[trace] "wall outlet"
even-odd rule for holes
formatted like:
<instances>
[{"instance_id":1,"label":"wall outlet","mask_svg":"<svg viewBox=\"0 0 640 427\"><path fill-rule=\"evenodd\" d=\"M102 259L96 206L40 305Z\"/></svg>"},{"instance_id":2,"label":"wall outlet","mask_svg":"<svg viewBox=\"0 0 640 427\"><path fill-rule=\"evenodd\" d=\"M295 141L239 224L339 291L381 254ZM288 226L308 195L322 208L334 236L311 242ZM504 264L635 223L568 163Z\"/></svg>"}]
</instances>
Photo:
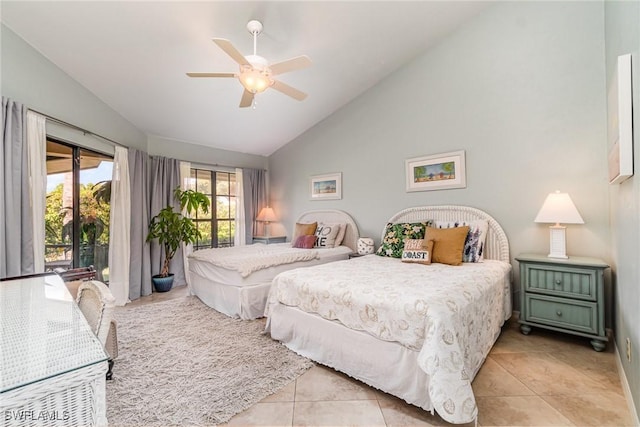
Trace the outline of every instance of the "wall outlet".
<instances>
[{"instance_id":1,"label":"wall outlet","mask_svg":"<svg viewBox=\"0 0 640 427\"><path fill-rule=\"evenodd\" d=\"M630 361L631 363L631 343L630 338L626 338L626 357L629 363Z\"/></svg>"}]
</instances>

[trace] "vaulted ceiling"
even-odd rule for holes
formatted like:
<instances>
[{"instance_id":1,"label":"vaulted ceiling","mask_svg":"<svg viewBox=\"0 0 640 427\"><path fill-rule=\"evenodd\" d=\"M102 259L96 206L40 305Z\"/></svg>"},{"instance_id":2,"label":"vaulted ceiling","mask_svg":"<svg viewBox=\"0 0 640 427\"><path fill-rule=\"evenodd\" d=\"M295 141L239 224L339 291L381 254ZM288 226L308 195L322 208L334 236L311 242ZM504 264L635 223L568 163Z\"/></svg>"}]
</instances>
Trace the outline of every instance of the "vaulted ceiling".
<instances>
[{"instance_id":1,"label":"vaulted ceiling","mask_svg":"<svg viewBox=\"0 0 640 427\"><path fill-rule=\"evenodd\" d=\"M334 112L458 28L491 4L487 2L439 1L261 2L73 1L10 1L2 0L2 22L60 68L146 134L224 149L260 155L269 155ZM253 40L245 25L252 19L261 20L265 29L258 39L258 53L273 63L304 54L314 62L311 67L278 76L279 80L307 93L307 97L302 103L271 89L257 95L255 108L238 108L243 88L236 79L191 79L185 72L238 72L238 65L210 39L227 38L244 56L253 53Z\"/></svg>"}]
</instances>

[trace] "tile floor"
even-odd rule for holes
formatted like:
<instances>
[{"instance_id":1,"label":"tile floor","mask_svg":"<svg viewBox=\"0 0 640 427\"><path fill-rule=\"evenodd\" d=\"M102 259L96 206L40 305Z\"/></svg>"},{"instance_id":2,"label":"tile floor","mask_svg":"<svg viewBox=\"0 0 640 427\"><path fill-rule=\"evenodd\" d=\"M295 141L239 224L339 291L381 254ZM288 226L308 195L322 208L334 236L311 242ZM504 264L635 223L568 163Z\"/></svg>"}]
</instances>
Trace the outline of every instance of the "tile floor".
<instances>
[{"instance_id":1,"label":"tile floor","mask_svg":"<svg viewBox=\"0 0 640 427\"><path fill-rule=\"evenodd\" d=\"M587 339L536 329L529 336L521 335L517 322L512 319L505 326L501 335L474 381L473 386L479 410L478 426L633 426L632 419L621 387L612 345L603 353L594 352ZM228 426L442 426L448 424L438 417L323 366L317 365L284 388L231 419ZM183 297L188 295L184 286L163 294L156 293L131 303L137 305Z\"/></svg>"}]
</instances>

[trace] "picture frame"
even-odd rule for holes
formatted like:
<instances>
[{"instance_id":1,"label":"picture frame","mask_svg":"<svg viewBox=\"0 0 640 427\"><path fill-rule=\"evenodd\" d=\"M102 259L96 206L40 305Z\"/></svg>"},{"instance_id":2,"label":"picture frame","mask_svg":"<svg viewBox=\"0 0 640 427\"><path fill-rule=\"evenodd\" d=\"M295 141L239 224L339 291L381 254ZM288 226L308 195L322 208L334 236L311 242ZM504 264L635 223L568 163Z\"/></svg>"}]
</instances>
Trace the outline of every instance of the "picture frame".
<instances>
[{"instance_id":1,"label":"picture frame","mask_svg":"<svg viewBox=\"0 0 640 427\"><path fill-rule=\"evenodd\" d=\"M342 173L332 173L328 174L311 176L310 181L310 200L333 200L342 198Z\"/></svg>"},{"instance_id":2,"label":"picture frame","mask_svg":"<svg viewBox=\"0 0 640 427\"><path fill-rule=\"evenodd\" d=\"M609 184L617 184L621 183L633 175L633 134L631 54L617 57L617 69L608 92L608 160Z\"/></svg>"},{"instance_id":3,"label":"picture frame","mask_svg":"<svg viewBox=\"0 0 640 427\"><path fill-rule=\"evenodd\" d=\"M453 189L466 188L466 177L465 150L460 150L451 152L419 157L408 159L405 162L406 178L406 191L409 192Z\"/></svg>"}]
</instances>

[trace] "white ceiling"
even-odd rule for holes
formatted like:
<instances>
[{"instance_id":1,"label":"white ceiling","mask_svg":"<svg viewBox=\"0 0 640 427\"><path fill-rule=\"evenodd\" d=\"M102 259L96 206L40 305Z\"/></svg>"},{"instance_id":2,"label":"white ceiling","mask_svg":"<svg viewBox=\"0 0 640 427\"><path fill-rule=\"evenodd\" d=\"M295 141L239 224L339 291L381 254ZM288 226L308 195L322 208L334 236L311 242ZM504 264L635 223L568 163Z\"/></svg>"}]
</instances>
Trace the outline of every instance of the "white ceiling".
<instances>
[{"instance_id":1,"label":"white ceiling","mask_svg":"<svg viewBox=\"0 0 640 427\"><path fill-rule=\"evenodd\" d=\"M268 2L79 1L10 1L2 0L2 22L64 71L141 130L148 134L218 148L260 155L269 155L313 126L450 33L487 6L488 2L438 1ZM185 72L236 72L238 65L210 40L214 37L229 39L238 50L246 55L253 53L252 37L245 27L250 19L261 20L265 29L258 39L258 53L273 63L306 53L313 62L312 67L278 76L280 80L309 94L301 103L271 89L256 96L257 108L238 109L242 88L236 79L194 79L186 77Z\"/></svg>"}]
</instances>

